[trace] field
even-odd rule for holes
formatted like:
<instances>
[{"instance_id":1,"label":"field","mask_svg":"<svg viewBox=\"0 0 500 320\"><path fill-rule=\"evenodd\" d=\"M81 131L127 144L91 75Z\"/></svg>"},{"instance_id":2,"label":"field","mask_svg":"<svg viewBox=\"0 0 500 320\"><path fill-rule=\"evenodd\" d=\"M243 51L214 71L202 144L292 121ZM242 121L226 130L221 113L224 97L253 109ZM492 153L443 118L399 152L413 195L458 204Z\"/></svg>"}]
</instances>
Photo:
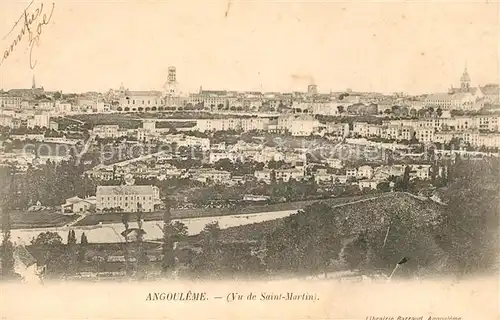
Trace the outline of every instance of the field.
<instances>
[{"instance_id":1,"label":"field","mask_svg":"<svg viewBox=\"0 0 500 320\"><path fill-rule=\"evenodd\" d=\"M255 205L239 208L238 209L232 208L186 209L171 210L172 218L177 219L227 215L246 214L275 211L296 210L301 209L315 202L322 201L334 205L357 200L371 196L364 196L343 197L320 200L311 200L276 204L266 205ZM78 226L83 226L96 225L100 223L121 223L121 214L115 213L106 213L86 217L75 225ZM144 220L148 221L163 220L163 211L149 213L144 215Z\"/></svg>"},{"instance_id":2,"label":"field","mask_svg":"<svg viewBox=\"0 0 500 320\"><path fill-rule=\"evenodd\" d=\"M79 120L89 124L93 126L98 125L103 125L116 124L120 126L120 128L132 129L136 129L140 127L142 123L136 115L120 114L80 114L78 115L73 115L67 118Z\"/></svg>"},{"instance_id":3,"label":"field","mask_svg":"<svg viewBox=\"0 0 500 320\"><path fill-rule=\"evenodd\" d=\"M10 220L12 229L36 228L51 227L60 227L65 225L75 220L78 217L75 215L68 216L52 211L41 211L29 212L15 211L10 213Z\"/></svg>"}]
</instances>

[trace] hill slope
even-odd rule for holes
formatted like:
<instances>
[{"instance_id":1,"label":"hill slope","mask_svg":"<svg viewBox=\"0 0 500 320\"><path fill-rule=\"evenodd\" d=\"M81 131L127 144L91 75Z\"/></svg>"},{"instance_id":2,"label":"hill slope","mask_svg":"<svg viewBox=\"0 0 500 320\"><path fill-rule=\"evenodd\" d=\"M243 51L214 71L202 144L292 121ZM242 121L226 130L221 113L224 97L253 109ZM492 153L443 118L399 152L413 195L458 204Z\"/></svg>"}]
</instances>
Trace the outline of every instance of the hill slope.
<instances>
[{"instance_id":1,"label":"hill slope","mask_svg":"<svg viewBox=\"0 0 500 320\"><path fill-rule=\"evenodd\" d=\"M228 240L260 240L264 248L266 265L273 270L300 272L308 272L314 270L324 271L344 268L370 270L381 270L390 271L403 256L410 257L409 262L405 264L404 270L414 273L439 268L447 254L440 247L438 229L445 208L429 200L422 200L405 193L390 193L371 198L332 207L324 203L319 202L308 207L296 214L286 218L222 230L221 238Z\"/></svg>"}]
</instances>

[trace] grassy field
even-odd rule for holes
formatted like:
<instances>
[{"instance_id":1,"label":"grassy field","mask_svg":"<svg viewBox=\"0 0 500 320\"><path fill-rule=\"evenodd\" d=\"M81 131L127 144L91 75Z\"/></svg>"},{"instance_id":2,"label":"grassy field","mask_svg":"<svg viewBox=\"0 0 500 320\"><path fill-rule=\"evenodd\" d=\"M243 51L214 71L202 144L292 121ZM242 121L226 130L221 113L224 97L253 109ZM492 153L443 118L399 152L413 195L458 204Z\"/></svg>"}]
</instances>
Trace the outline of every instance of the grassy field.
<instances>
[{"instance_id":1,"label":"grassy field","mask_svg":"<svg viewBox=\"0 0 500 320\"><path fill-rule=\"evenodd\" d=\"M79 120L90 124L93 126L100 125L118 124L121 128L134 129L138 128L142 125L142 121L138 120L136 115L122 114L81 114L77 115L73 115L67 118Z\"/></svg>"},{"instance_id":2,"label":"grassy field","mask_svg":"<svg viewBox=\"0 0 500 320\"><path fill-rule=\"evenodd\" d=\"M301 209L315 202L322 201L334 205L357 200L368 197L373 197L373 195L367 195L363 196L343 197L320 200L311 200L276 204L266 205L257 205L238 208L230 208L190 209L171 210L172 218L177 219L191 218L213 216L231 215L240 214L247 214L263 212L275 211L296 210ZM121 223L121 214L117 213L104 213L85 217L85 218L77 223L76 226L83 226L96 225L100 223ZM143 215L145 221L163 220L163 211L154 212Z\"/></svg>"},{"instance_id":3,"label":"grassy field","mask_svg":"<svg viewBox=\"0 0 500 320\"><path fill-rule=\"evenodd\" d=\"M12 229L36 228L51 227L60 227L65 225L75 220L78 217L75 215L68 216L60 214L59 212L49 211L39 211L31 212L15 211L10 213L10 220Z\"/></svg>"}]
</instances>

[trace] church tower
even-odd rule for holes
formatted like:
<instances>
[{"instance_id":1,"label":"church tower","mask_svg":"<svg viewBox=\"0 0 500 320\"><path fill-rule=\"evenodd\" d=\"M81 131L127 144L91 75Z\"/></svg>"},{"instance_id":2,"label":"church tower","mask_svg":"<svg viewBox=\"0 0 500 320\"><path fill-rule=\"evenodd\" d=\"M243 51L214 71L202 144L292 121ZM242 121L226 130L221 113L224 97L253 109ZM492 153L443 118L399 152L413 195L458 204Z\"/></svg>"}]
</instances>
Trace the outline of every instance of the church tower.
<instances>
[{"instance_id":1,"label":"church tower","mask_svg":"<svg viewBox=\"0 0 500 320\"><path fill-rule=\"evenodd\" d=\"M168 76L167 81L164 86L164 90L166 91L166 95L169 96L175 96L178 94L177 87L176 68L177 67L171 66L169 67L168 68Z\"/></svg>"},{"instance_id":2,"label":"church tower","mask_svg":"<svg viewBox=\"0 0 500 320\"><path fill-rule=\"evenodd\" d=\"M461 86L461 90L464 91L469 91L470 89L470 85L471 79L467 71L467 66L466 66L462 75L460 79Z\"/></svg>"}]
</instances>

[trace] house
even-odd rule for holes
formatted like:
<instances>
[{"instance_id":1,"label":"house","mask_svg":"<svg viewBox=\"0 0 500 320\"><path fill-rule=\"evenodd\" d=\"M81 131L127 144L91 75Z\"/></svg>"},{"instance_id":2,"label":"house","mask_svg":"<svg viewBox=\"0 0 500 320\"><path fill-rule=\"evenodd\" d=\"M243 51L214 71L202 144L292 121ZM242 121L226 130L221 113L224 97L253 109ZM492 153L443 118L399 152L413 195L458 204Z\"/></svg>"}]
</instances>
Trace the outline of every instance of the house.
<instances>
[{"instance_id":1,"label":"house","mask_svg":"<svg viewBox=\"0 0 500 320\"><path fill-rule=\"evenodd\" d=\"M304 179L304 172L303 170L295 169L276 169L275 172L276 180L280 180L284 182L288 182L292 179L296 180L300 180Z\"/></svg>"},{"instance_id":2,"label":"house","mask_svg":"<svg viewBox=\"0 0 500 320\"><path fill-rule=\"evenodd\" d=\"M326 163L327 163L329 167L337 169L343 169L342 160L333 158L328 158L327 160L326 158Z\"/></svg>"},{"instance_id":3,"label":"house","mask_svg":"<svg viewBox=\"0 0 500 320\"><path fill-rule=\"evenodd\" d=\"M92 133L100 138L116 138L120 137L124 135L124 132L120 132L119 130L119 126L117 125L98 125L93 128Z\"/></svg>"},{"instance_id":4,"label":"house","mask_svg":"<svg viewBox=\"0 0 500 320\"><path fill-rule=\"evenodd\" d=\"M209 163L213 164L220 160L225 159L227 159L231 161L231 162L235 162L237 160L238 156L238 154L231 152L210 152L209 157Z\"/></svg>"},{"instance_id":5,"label":"house","mask_svg":"<svg viewBox=\"0 0 500 320\"><path fill-rule=\"evenodd\" d=\"M367 165L363 166L360 166L357 171L357 177L360 179L371 179L374 171L373 168Z\"/></svg>"},{"instance_id":6,"label":"house","mask_svg":"<svg viewBox=\"0 0 500 320\"><path fill-rule=\"evenodd\" d=\"M140 209L144 212L150 212L154 211L155 207L161 203L158 187L151 185L124 185L120 186L98 186L96 194L97 199L96 206L97 211L101 212L105 209L116 208L120 208L127 212L134 212Z\"/></svg>"},{"instance_id":7,"label":"house","mask_svg":"<svg viewBox=\"0 0 500 320\"><path fill-rule=\"evenodd\" d=\"M430 178L431 166L432 165L411 165L410 177L413 178L417 178L422 180L426 180Z\"/></svg>"},{"instance_id":8,"label":"house","mask_svg":"<svg viewBox=\"0 0 500 320\"><path fill-rule=\"evenodd\" d=\"M268 169L264 169L260 171L255 171L254 175L258 182L259 181L263 181L267 183L271 183L271 181L272 171Z\"/></svg>"},{"instance_id":9,"label":"house","mask_svg":"<svg viewBox=\"0 0 500 320\"><path fill-rule=\"evenodd\" d=\"M369 189L373 190L377 189L377 186L379 182L378 180L362 180L358 183L360 190Z\"/></svg>"},{"instance_id":10,"label":"house","mask_svg":"<svg viewBox=\"0 0 500 320\"><path fill-rule=\"evenodd\" d=\"M231 173L227 171L222 170L206 169L199 169L197 170L193 170L190 172L192 179L199 181L203 183L223 183L228 182L231 178Z\"/></svg>"},{"instance_id":11,"label":"house","mask_svg":"<svg viewBox=\"0 0 500 320\"><path fill-rule=\"evenodd\" d=\"M346 175L348 178L351 177L357 177L357 169L355 168L348 168L350 169L346 169Z\"/></svg>"},{"instance_id":12,"label":"house","mask_svg":"<svg viewBox=\"0 0 500 320\"><path fill-rule=\"evenodd\" d=\"M92 212L96 207L96 197L94 196L83 199L77 196L67 199L65 204L61 205L62 214L70 214L68 215L76 214L80 214L88 212Z\"/></svg>"},{"instance_id":13,"label":"house","mask_svg":"<svg viewBox=\"0 0 500 320\"><path fill-rule=\"evenodd\" d=\"M335 175L330 173L327 173L327 170L323 169L319 169L314 175L314 179L317 184L326 183L332 183Z\"/></svg>"}]
</instances>

